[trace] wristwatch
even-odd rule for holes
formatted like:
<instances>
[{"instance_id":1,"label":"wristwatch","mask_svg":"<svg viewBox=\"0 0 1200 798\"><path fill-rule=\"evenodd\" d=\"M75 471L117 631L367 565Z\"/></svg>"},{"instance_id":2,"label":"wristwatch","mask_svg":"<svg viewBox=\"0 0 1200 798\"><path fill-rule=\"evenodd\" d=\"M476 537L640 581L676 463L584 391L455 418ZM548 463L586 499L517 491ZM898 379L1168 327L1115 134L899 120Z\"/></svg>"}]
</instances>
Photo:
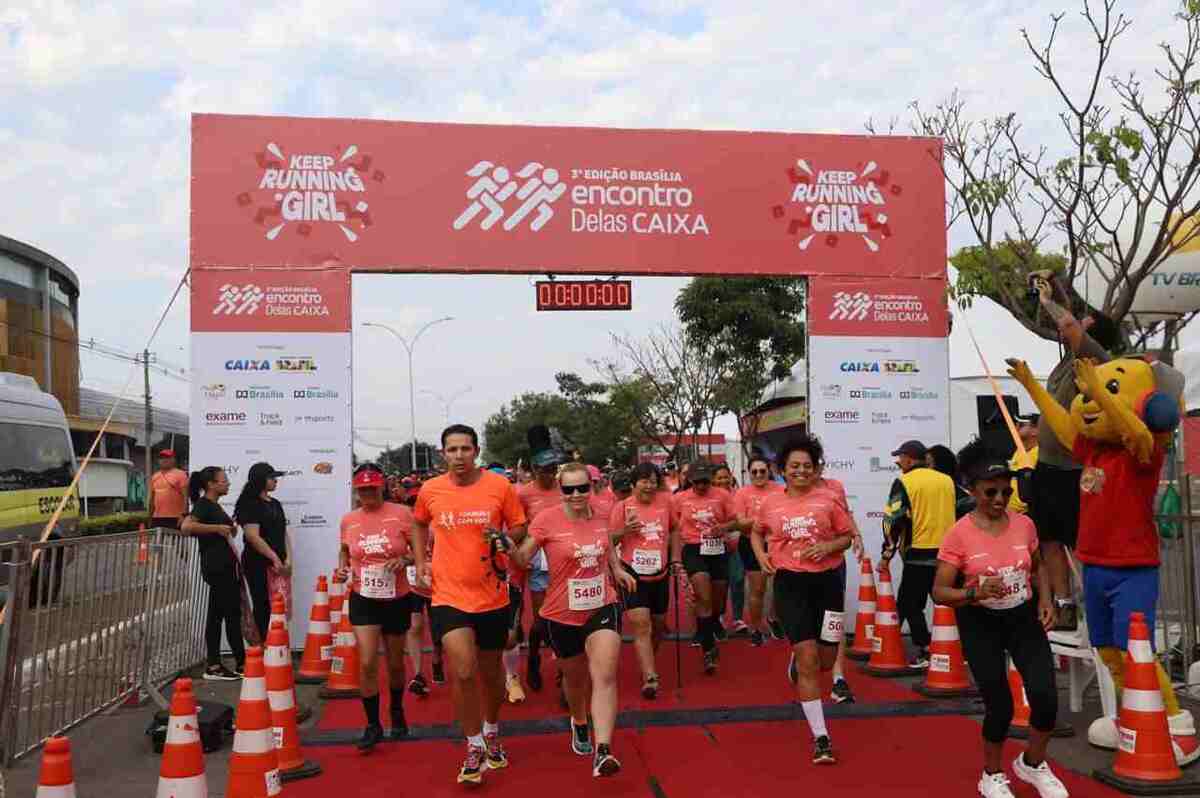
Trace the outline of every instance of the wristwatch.
<instances>
[{"instance_id":1,"label":"wristwatch","mask_svg":"<svg viewBox=\"0 0 1200 798\"><path fill-rule=\"evenodd\" d=\"M968 603L974 603L976 598L976 587L973 586L966 589L966 597Z\"/></svg>"}]
</instances>

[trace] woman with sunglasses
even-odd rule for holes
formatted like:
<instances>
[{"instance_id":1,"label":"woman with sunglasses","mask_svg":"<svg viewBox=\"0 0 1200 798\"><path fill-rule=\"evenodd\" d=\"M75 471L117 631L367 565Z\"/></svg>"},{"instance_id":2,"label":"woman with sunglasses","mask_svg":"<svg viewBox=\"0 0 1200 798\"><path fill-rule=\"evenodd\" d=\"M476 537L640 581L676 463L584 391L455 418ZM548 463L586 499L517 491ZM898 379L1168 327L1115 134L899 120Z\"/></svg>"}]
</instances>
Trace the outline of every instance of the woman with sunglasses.
<instances>
[{"instance_id":1,"label":"woman with sunglasses","mask_svg":"<svg viewBox=\"0 0 1200 798\"><path fill-rule=\"evenodd\" d=\"M940 548L932 598L939 604L954 607L964 654L984 700L985 712L982 729L984 770L977 789L984 798L1014 798L1002 763L1002 749L1014 711L1007 675L1008 658L1022 677L1030 709L1030 734L1027 750L1012 762L1016 777L1035 786L1042 798L1065 798L1069 794L1045 762L1047 744L1056 723L1057 703L1053 659L1046 633L1056 621L1048 578L1038 547L1038 539L1032 520L1007 508L1012 492L1012 472L1005 459L988 451L984 442L976 440L959 451L959 470L977 505L951 528Z\"/></svg>"},{"instance_id":2,"label":"woman with sunglasses","mask_svg":"<svg viewBox=\"0 0 1200 798\"><path fill-rule=\"evenodd\" d=\"M407 506L384 501L385 476L375 465L365 465L355 472L352 482L358 507L342 518L338 568L335 572L335 579L350 582L349 617L354 630L360 664L360 688L367 724L357 746L363 752L370 751L383 737L378 690L378 664L380 636L385 646L390 688L391 737L404 737L408 730L403 706L407 636L411 621L410 587L405 568L411 562L409 541L412 533L413 517Z\"/></svg>"},{"instance_id":3,"label":"woman with sunglasses","mask_svg":"<svg viewBox=\"0 0 1200 798\"><path fill-rule=\"evenodd\" d=\"M738 490L734 497L734 507L737 514L741 535L738 541L737 555L741 561L747 584L747 597L751 644L756 647L764 645L765 637L762 628L767 579L754 553L750 539L753 521L766 498L775 493L783 492L784 487L771 480L769 462L764 458L756 455L749 463L750 484Z\"/></svg>"},{"instance_id":4,"label":"woman with sunglasses","mask_svg":"<svg viewBox=\"0 0 1200 798\"><path fill-rule=\"evenodd\" d=\"M660 473L656 465L647 462L639 464L633 473L634 494L614 505L610 519L610 528L619 539L620 556L624 569L636 579L636 587L624 595L625 610L633 630L635 650L643 676L642 695L647 701L656 698L660 684L656 666L656 655L665 632L669 598L668 565L672 542L677 533L672 517L670 495L659 490Z\"/></svg>"},{"instance_id":5,"label":"woman with sunglasses","mask_svg":"<svg viewBox=\"0 0 1200 798\"><path fill-rule=\"evenodd\" d=\"M593 776L613 776L621 767L611 750L617 712L617 671L620 648L620 608L617 586L629 591L636 589L636 579L622 568L610 534L609 518L597 513L591 502L592 485L586 465L572 462L560 469L557 479L563 496L562 505L542 511L530 526L529 531L511 553L516 564L526 568L539 547L546 553L550 580L540 615L546 619L547 635L564 674L564 686L571 716L571 747L576 754L593 757ZM589 703L595 736L595 748L589 738L588 715Z\"/></svg>"}]
</instances>

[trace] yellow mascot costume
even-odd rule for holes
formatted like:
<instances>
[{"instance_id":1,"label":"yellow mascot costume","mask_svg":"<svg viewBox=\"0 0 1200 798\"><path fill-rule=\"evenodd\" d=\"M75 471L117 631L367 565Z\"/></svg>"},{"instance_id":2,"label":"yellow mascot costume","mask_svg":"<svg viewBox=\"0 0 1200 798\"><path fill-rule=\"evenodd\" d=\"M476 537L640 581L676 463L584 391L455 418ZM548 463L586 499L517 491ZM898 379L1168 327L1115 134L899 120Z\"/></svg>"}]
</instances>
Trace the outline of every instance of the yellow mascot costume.
<instances>
[{"instance_id":1,"label":"yellow mascot costume","mask_svg":"<svg viewBox=\"0 0 1200 798\"><path fill-rule=\"evenodd\" d=\"M1117 690L1121 689L1130 613L1138 610L1153 622L1158 596L1159 543L1153 504L1171 433L1179 423L1179 397L1167 394L1179 373L1160 363L1153 366L1139 359L1119 358L1100 365L1085 359L1075 361L1076 383L1080 391L1068 409L1061 406L1034 377L1024 361L1009 359L1009 374L1026 389L1058 439L1083 467L1080 488L1080 515L1076 558L1083 563L1084 608L1090 641L1109 670ZM1200 758L1200 749L1191 713L1181 709L1167 674L1159 664L1158 675L1178 763L1182 766ZM1114 722L1101 718L1096 724Z\"/></svg>"}]
</instances>

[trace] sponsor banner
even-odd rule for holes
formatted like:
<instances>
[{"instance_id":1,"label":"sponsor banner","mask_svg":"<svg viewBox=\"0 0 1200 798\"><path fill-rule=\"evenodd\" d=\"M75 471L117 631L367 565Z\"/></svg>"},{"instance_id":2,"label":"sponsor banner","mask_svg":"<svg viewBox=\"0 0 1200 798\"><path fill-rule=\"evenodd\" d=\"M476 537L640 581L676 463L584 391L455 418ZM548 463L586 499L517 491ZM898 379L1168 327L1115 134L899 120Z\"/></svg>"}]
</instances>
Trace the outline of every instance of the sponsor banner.
<instances>
[{"instance_id":1,"label":"sponsor banner","mask_svg":"<svg viewBox=\"0 0 1200 798\"><path fill-rule=\"evenodd\" d=\"M949 313L947 301L947 286L944 273L936 279L875 279L829 278L810 281L808 299L810 336L884 336L945 338L949 331Z\"/></svg>"},{"instance_id":2,"label":"sponsor banner","mask_svg":"<svg viewBox=\"0 0 1200 798\"><path fill-rule=\"evenodd\" d=\"M350 332L350 272L343 268L300 270L256 269L213 269L193 268L191 275L191 328L193 332Z\"/></svg>"},{"instance_id":3,"label":"sponsor banner","mask_svg":"<svg viewBox=\"0 0 1200 798\"><path fill-rule=\"evenodd\" d=\"M368 120L202 115L193 115L191 258L192 266L306 267L340 263L360 270L657 274L812 274L944 276L946 242L940 141L925 138L411 123ZM232 285L225 307L237 310L256 295Z\"/></svg>"}]
</instances>

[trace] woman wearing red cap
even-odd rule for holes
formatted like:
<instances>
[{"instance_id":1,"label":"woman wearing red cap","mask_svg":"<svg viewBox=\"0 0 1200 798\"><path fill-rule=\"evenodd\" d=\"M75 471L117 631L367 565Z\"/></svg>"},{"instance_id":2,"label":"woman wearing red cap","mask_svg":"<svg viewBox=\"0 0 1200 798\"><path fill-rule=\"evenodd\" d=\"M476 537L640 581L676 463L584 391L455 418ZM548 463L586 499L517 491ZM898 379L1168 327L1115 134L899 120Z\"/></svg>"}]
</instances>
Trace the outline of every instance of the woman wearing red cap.
<instances>
[{"instance_id":1,"label":"woman wearing red cap","mask_svg":"<svg viewBox=\"0 0 1200 798\"><path fill-rule=\"evenodd\" d=\"M384 638L390 688L391 737L396 738L406 735L408 730L403 709L405 673L406 635L410 626L411 604L407 597L411 589L406 576L406 566L411 562L409 540L413 521L411 512L406 506L384 501L385 477L375 464L365 464L356 471L352 483L359 506L341 520L341 543L336 578L350 581L349 617L355 633L360 663L360 687L367 724L357 747L368 752L383 738L378 693L378 654L380 635Z\"/></svg>"}]
</instances>

